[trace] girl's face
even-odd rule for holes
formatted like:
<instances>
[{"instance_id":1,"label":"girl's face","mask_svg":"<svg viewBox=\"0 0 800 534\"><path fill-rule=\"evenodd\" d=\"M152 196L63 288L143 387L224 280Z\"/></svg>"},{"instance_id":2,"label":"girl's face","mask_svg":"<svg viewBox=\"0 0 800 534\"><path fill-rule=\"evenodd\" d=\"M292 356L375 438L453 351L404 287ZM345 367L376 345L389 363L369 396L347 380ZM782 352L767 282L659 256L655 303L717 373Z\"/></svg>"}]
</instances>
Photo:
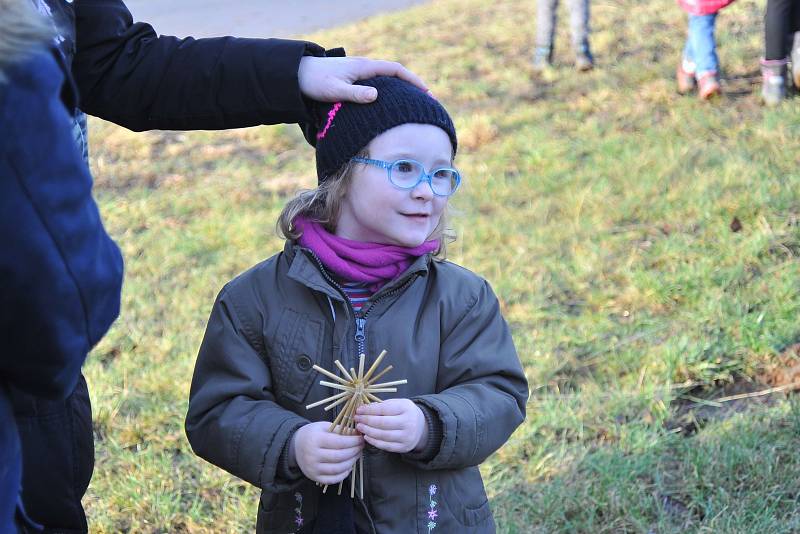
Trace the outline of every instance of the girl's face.
<instances>
[{"instance_id":1,"label":"girl's face","mask_svg":"<svg viewBox=\"0 0 800 534\"><path fill-rule=\"evenodd\" d=\"M371 165L356 163L349 187L342 201L335 234L351 240L414 247L424 243L436 228L447 204L448 197L434 195L428 181L422 181L412 189L397 189L388 179L387 170ZM369 158L389 162L401 159L413 159L423 164L428 173L434 168L451 166L452 147L448 135L441 129L433 125L410 123L392 128L373 139L367 147Z\"/></svg>"}]
</instances>

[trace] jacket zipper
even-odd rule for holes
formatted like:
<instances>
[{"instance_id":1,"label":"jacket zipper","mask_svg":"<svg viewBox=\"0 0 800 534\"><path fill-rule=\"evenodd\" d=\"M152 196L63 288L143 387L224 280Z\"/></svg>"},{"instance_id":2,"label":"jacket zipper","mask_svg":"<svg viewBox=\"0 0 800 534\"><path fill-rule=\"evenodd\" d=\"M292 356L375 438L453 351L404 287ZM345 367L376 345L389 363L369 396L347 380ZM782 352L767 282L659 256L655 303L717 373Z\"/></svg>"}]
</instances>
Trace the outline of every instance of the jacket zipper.
<instances>
[{"instance_id":1,"label":"jacket zipper","mask_svg":"<svg viewBox=\"0 0 800 534\"><path fill-rule=\"evenodd\" d=\"M401 285L384 294L370 304L364 312L360 314L356 314L356 330L355 339L358 345L358 357L366 352L366 338L365 329L367 320L367 316L377 303L403 290L414 281L414 280L418 275L414 273Z\"/></svg>"},{"instance_id":2,"label":"jacket zipper","mask_svg":"<svg viewBox=\"0 0 800 534\"><path fill-rule=\"evenodd\" d=\"M355 322L356 329L354 337L357 345L357 353L354 355L357 362L360 356L366 353L366 335L365 331L367 320L367 316L377 303L405 289L418 275L414 273L401 285L386 293L371 303L364 312L356 312L351 299L338 283L330 276L319 258L313 251L309 250L311 255L317 264L323 277L343 296L350 306Z\"/></svg>"},{"instance_id":3,"label":"jacket zipper","mask_svg":"<svg viewBox=\"0 0 800 534\"><path fill-rule=\"evenodd\" d=\"M357 346L356 362L361 354L365 354L366 350L366 335L365 331L367 319L367 316L377 303L392 295L404 289L414 281L418 275L417 273L412 274L403 284L386 293L371 303L363 313L356 312L351 299L337 282L330 276L319 258L313 251L309 250L324 278L345 298L349 305L349 309L353 312L356 327L355 338ZM361 501L371 524L372 519L365 501ZM338 413L341 408L334 409ZM367 459L365 455L364 459L365 463Z\"/></svg>"}]
</instances>

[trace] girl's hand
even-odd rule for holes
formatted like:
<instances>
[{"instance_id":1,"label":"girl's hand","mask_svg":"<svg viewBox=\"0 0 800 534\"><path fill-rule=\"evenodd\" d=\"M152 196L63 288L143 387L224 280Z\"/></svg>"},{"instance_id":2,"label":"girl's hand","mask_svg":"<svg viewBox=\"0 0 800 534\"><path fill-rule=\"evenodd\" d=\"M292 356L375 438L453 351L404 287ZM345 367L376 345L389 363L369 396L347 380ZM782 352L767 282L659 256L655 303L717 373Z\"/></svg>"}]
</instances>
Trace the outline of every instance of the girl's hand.
<instances>
[{"instance_id":1,"label":"girl's hand","mask_svg":"<svg viewBox=\"0 0 800 534\"><path fill-rule=\"evenodd\" d=\"M356 429L363 434L365 440L376 448L390 452L404 453L423 447L427 440L427 426L423 412L415 403L408 399L391 399L382 402L360 406L356 413L355 420L357 424Z\"/></svg>"},{"instance_id":2,"label":"girl's hand","mask_svg":"<svg viewBox=\"0 0 800 534\"><path fill-rule=\"evenodd\" d=\"M327 431L331 423L322 421L308 424L300 428L293 437L290 447L290 455L294 455L297 465L307 478L323 484L334 484L339 482L347 476L360 455L364 445L364 439L359 435L342 435Z\"/></svg>"}]
</instances>

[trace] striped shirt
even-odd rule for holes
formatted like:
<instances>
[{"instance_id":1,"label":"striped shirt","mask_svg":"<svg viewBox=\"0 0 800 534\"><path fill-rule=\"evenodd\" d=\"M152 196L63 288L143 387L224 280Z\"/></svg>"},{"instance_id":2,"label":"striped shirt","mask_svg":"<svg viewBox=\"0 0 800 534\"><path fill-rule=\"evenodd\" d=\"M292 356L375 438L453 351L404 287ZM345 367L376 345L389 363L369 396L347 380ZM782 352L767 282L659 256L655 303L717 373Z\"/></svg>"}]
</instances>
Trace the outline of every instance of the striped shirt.
<instances>
[{"instance_id":1,"label":"striped shirt","mask_svg":"<svg viewBox=\"0 0 800 534\"><path fill-rule=\"evenodd\" d=\"M354 311L359 312L363 306L373 294L367 286L366 284L358 282L342 282L341 285L342 289L349 298L352 304Z\"/></svg>"}]
</instances>

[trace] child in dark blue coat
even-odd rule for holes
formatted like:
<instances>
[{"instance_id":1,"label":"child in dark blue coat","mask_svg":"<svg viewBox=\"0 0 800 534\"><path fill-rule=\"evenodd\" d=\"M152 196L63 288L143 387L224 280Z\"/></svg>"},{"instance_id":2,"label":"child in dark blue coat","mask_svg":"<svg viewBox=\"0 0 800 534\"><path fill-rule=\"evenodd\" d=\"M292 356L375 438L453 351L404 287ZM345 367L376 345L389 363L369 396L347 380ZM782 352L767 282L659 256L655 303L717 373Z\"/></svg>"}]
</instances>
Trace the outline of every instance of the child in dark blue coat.
<instances>
[{"instance_id":1,"label":"child in dark blue coat","mask_svg":"<svg viewBox=\"0 0 800 534\"><path fill-rule=\"evenodd\" d=\"M19 435L9 395L11 389L53 400L63 399L76 387L84 358L118 315L122 277L122 260L119 250L104 230L97 207L91 197L92 179L72 136L72 116L76 105L75 93L56 54L45 45L52 39L48 26L35 16L27 2L12 2L4 6L0 18L0 120L4 132L0 140L0 288L0 433L0 533L13 532L33 524L25 517L20 498L22 462Z\"/></svg>"}]
</instances>

